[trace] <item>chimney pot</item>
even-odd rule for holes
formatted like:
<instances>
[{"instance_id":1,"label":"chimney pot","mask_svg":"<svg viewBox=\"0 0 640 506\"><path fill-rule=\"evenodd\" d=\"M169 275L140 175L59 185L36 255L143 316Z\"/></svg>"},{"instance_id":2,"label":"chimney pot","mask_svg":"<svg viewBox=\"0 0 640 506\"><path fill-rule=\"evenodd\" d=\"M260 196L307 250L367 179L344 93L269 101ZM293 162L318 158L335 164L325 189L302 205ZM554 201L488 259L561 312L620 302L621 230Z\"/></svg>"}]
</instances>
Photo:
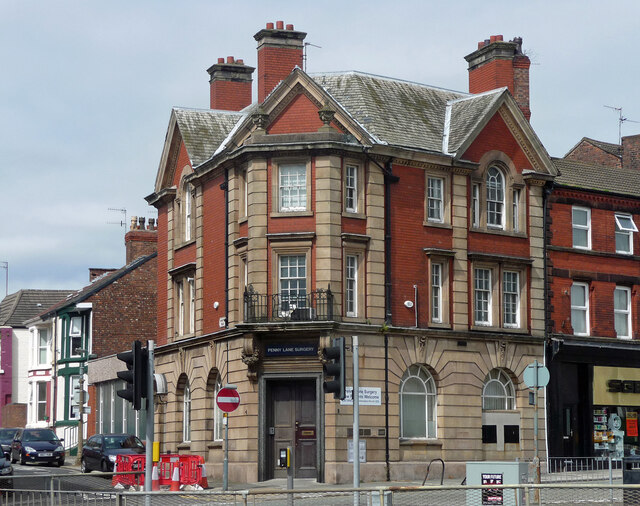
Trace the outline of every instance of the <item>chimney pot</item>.
<instances>
[{"instance_id":1,"label":"chimney pot","mask_svg":"<svg viewBox=\"0 0 640 506\"><path fill-rule=\"evenodd\" d=\"M137 216L133 216L131 217L130 230L134 230L136 227L137 220Z\"/></svg>"},{"instance_id":2,"label":"chimney pot","mask_svg":"<svg viewBox=\"0 0 640 506\"><path fill-rule=\"evenodd\" d=\"M234 57L232 56L227 56L226 60L227 64L233 64L234 62Z\"/></svg>"},{"instance_id":3,"label":"chimney pot","mask_svg":"<svg viewBox=\"0 0 640 506\"><path fill-rule=\"evenodd\" d=\"M496 41L496 37L497 36L493 35L491 36L490 37L490 43L494 43Z\"/></svg>"},{"instance_id":4,"label":"chimney pot","mask_svg":"<svg viewBox=\"0 0 640 506\"><path fill-rule=\"evenodd\" d=\"M237 58L236 63L240 65L244 65L244 63L243 59L238 59Z\"/></svg>"},{"instance_id":5,"label":"chimney pot","mask_svg":"<svg viewBox=\"0 0 640 506\"><path fill-rule=\"evenodd\" d=\"M139 217L138 222L139 224L138 229L144 230L145 228L145 217Z\"/></svg>"},{"instance_id":6,"label":"chimney pot","mask_svg":"<svg viewBox=\"0 0 640 506\"><path fill-rule=\"evenodd\" d=\"M274 23L271 22L266 24L266 29L269 30L273 30L274 28Z\"/></svg>"},{"instance_id":7,"label":"chimney pot","mask_svg":"<svg viewBox=\"0 0 640 506\"><path fill-rule=\"evenodd\" d=\"M290 30L288 31L294 30L294 25L292 24L287 24L286 26L286 30Z\"/></svg>"},{"instance_id":8,"label":"chimney pot","mask_svg":"<svg viewBox=\"0 0 640 506\"><path fill-rule=\"evenodd\" d=\"M496 35L496 41L503 41L503 35Z\"/></svg>"},{"instance_id":9,"label":"chimney pot","mask_svg":"<svg viewBox=\"0 0 640 506\"><path fill-rule=\"evenodd\" d=\"M478 44L478 49L480 49L484 47L484 41L479 41Z\"/></svg>"},{"instance_id":10,"label":"chimney pot","mask_svg":"<svg viewBox=\"0 0 640 506\"><path fill-rule=\"evenodd\" d=\"M224 62L224 58L218 58L217 63L219 64L223 64Z\"/></svg>"},{"instance_id":11,"label":"chimney pot","mask_svg":"<svg viewBox=\"0 0 640 506\"><path fill-rule=\"evenodd\" d=\"M283 21L276 21L276 29L281 30L285 29L284 28L284 24Z\"/></svg>"}]
</instances>

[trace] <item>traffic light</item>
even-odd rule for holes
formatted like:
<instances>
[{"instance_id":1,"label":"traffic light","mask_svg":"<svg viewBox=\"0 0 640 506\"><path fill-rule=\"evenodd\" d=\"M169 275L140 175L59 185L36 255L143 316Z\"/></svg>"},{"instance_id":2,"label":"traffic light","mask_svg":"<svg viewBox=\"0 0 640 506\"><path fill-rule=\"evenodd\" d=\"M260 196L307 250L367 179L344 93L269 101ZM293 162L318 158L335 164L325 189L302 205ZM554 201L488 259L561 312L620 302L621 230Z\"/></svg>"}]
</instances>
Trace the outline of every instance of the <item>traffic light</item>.
<instances>
[{"instance_id":1,"label":"traffic light","mask_svg":"<svg viewBox=\"0 0 640 506\"><path fill-rule=\"evenodd\" d=\"M127 384L125 389L117 391L117 395L131 402L134 410L141 410L141 399L147 397L148 356L148 352L147 348L142 348L140 340L133 341L132 351L122 352L117 354L117 358L127 364L127 370L117 372L118 378L125 380Z\"/></svg>"},{"instance_id":2,"label":"traffic light","mask_svg":"<svg viewBox=\"0 0 640 506\"><path fill-rule=\"evenodd\" d=\"M323 355L326 360L323 366L325 376L332 376L334 380L323 382L323 389L325 393L333 393L335 399L345 400L345 337L333 338L332 346L323 348Z\"/></svg>"}]
</instances>

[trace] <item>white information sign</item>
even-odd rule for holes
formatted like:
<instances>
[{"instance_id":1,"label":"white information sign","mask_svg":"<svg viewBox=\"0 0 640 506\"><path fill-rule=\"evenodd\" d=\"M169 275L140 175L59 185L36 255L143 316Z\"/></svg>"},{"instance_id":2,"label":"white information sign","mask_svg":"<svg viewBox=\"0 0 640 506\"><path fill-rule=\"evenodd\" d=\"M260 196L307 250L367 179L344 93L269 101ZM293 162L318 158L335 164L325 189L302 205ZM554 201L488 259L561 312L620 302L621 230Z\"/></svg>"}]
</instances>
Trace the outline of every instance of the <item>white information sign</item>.
<instances>
[{"instance_id":1,"label":"white information sign","mask_svg":"<svg viewBox=\"0 0 640 506\"><path fill-rule=\"evenodd\" d=\"M366 462L366 440L359 440L359 462L364 463ZM353 440L349 438L348 443L348 462L353 464L354 458L354 447Z\"/></svg>"},{"instance_id":2,"label":"white information sign","mask_svg":"<svg viewBox=\"0 0 640 506\"><path fill-rule=\"evenodd\" d=\"M359 406L381 406L381 388L377 387L359 387ZM345 399L340 401L340 405L353 405L353 387L345 387Z\"/></svg>"}]
</instances>

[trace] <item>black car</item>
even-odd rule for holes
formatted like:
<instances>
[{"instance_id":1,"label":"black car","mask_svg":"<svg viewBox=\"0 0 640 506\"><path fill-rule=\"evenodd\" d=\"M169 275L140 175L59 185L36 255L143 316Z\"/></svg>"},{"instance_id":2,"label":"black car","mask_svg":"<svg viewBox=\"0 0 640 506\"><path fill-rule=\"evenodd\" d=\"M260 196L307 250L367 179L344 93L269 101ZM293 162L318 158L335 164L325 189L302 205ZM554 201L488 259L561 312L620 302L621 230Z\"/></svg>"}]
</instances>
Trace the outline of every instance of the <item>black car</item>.
<instances>
[{"instance_id":1,"label":"black car","mask_svg":"<svg viewBox=\"0 0 640 506\"><path fill-rule=\"evenodd\" d=\"M55 463L59 466L63 466L65 459L65 451L62 445L62 440L58 438L54 431L50 429L19 429L14 438L12 445L11 458L11 462L15 463L18 459L22 465L28 462L44 462L51 465Z\"/></svg>"},{"instance_id":2,"label":"black car","mask_svg":"<svg viewBox=\"0 0 640 506\"><path fill-rule=\"evenodd\" d=\"M18 432L19 428L0 428L0 444L2 451L8 461L11 457L11 446L13 442L16 433Z\"/></svg>"},{"instance_id":3,"label":"black car","mask_svg":"<svg viewBox=\"0 0 640 506\"><path fill-rule=\"evenodd\" d=\"M86 473L92 470L98 470L104 472L112 472L118 454L144 454L146 450L144 445L135 435L125 434L98 434L89 438L83 447L81 459L81 471Z\"/></svg>"}]
</instances>

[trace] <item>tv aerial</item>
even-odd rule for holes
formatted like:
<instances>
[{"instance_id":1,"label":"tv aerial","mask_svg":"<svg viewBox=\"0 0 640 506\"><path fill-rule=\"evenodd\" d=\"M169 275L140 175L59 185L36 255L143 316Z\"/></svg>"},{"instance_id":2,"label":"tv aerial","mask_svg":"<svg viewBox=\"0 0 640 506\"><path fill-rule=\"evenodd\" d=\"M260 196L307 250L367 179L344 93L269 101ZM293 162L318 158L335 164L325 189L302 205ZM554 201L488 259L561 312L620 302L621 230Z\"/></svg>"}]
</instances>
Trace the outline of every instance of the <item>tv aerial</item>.
<instances>
[{"instance_id":1,"label":"tv aerial","mask_svg":"<svg viewBox=\"0 0 640 506\"><path fill-rule=\"evenodd\" d=\"M108 211L121 213L122 217L120 221L111 222L107 222L107 224L118 225L122 227L126 227L127 225L127 210L124 208L108 208Z\"/></svg>"},{"instance_id":2,"label":"tv aerial","mask_svg":"<svg viewBox=\"0 0 640 506\"><path fill-rule=\"evenodd\" d=\"M617 111L618 111L619 117L618 121L619 125L619 130L618 143L620 146L621 142L621 128L623 123L626 122L636 123L640 123L640 121L637 121L631 120L625 117L622 112L622 107L616 107L612 106L604 105L604 107Z\"/></svg>"},{"instance_id":3,"label":"tv aerial","mask_svg":"<svg viewBox=\"0 0 640 506\"><path fill-rule=\"evenodd\" d=\"M303 62L303 69L306 73L307 69L307 47L310 46L317 48L321 48L323 47L307 42L304 43Z\"/></svg>"}]
</instances>

